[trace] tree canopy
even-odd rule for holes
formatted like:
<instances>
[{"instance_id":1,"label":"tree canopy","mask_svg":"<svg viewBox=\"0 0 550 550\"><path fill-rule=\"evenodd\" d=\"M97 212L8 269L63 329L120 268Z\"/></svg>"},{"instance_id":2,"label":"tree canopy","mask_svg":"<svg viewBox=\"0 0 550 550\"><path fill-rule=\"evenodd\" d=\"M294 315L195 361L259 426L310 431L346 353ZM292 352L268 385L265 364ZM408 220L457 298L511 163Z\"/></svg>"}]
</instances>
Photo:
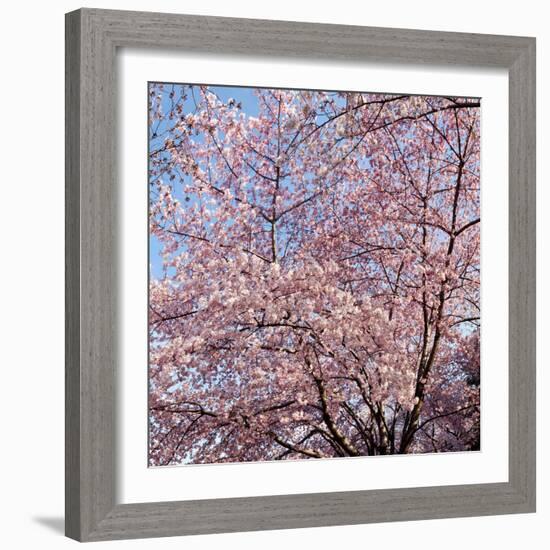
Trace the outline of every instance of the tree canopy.
<instances>
[{"instance_id":1,"label":"tree canopy","mask_svg":"<svg viewBox=\"0 0 550 550\"><path fill-rule=\"evenodd\" d=\"M475 450L480 446L479 406L480 162L480 103L478 99L361 93L255 89L253 115L244 103L228 96L231 88L162 84L149 84L149 220L151 237L158 243L162 274L150 274L150 346L149 367L150 465L205 463Z\"/></svg>"}]
</instances>

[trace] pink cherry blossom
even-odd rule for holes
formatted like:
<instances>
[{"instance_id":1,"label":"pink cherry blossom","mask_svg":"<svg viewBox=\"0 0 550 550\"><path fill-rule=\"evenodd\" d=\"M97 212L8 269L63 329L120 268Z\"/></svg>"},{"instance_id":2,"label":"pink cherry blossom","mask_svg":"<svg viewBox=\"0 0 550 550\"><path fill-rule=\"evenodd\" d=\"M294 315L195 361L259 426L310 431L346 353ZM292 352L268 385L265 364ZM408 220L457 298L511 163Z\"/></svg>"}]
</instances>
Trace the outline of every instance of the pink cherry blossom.
<instances>
[{"instance_id":1,"label":"pink cherry blossom","mask_svg":"<svg viewBox=\"0 0 550 550\"><path fill-rule=\"evenodd\" d=\"M150 84L149 225L163 273L150 273L149 460L151 465L251 461L476 450L480 448L479 284L480 103L478 99L381 94L256 89L256 111L251 115L230 88L225 101L218 87Z\"/></svg>"}]
</instances>

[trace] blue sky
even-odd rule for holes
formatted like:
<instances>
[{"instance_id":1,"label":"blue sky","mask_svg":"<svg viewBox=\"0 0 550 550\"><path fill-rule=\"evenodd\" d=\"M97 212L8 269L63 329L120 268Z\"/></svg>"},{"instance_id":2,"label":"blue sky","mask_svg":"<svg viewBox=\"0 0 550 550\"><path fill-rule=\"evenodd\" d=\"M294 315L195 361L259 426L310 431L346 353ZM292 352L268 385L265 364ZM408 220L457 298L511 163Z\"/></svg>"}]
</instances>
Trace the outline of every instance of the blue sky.
<instances>
[{"instance_id":1,"label":"blue sky","mask_svg":"<svg viewBox=\"0 0 550 550\"><path fill-rule=\"evenodd\" d=\"M209 86L209 88L219 96L225 102L232 98L241 103L242 111L249 116L255 116L259 113L258 104L258 100L254 93L255 88L251 88L228 86ZM163 277L161 251L161 246L159 242L152 234L149 238L149 255L150 275L154 280ZM170 103L169 94L173 88L176 93L176 100L180 93L182 84L177 84L165 83L165 87L163 103L166 112L170 107ZM154 139L151 135L152 128L149 126L149 152L153 151L165 138L160 138ZM191 112L194 107L192 99L188 98L183 105L185 113ZM166 122L162 122L160 126L155 128L159 134L166 126Z\"/></svg>"}]
</instances>

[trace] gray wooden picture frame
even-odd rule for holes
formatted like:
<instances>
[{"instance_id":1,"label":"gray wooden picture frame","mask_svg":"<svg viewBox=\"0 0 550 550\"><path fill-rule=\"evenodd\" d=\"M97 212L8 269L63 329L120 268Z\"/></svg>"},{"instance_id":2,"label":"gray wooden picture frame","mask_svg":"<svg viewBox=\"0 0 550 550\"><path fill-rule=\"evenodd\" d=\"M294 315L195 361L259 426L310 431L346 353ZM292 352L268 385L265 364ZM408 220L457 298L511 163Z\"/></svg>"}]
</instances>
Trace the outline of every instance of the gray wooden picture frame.
<instances>
[{"instance_id":1,"label":"gray wooden picture frame","mask_svg":"<svg viewBox=\"0 0 550 550\"><path fill-rule=\"evenodd\" d=\"M323 526L450 517L535 512L535 472L535 38L272 21L88 9L82 9L66 15L66 535L84 541ZM506 68L509 72L509 481L500 483L184 501L131 504L115 503L115 381L117 357L116 233L117 223L117 186L115 156L115 55L119 47L172 48L198 52L296 58L413 63Z\"/></svg>"}]
</instances>

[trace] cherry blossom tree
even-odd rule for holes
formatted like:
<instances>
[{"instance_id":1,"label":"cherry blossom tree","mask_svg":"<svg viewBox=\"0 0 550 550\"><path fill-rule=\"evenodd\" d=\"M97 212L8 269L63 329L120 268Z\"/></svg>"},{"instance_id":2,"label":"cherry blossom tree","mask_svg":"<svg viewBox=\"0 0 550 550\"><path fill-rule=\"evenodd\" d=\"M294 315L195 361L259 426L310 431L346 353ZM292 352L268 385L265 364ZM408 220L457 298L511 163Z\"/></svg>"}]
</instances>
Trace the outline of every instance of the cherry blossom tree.
<instances>
[{"instance_id":1,"label":"cherry blossom tree","mask_svg":"<svg viewBox=\"0 0 550 550\"><path fill-rule=\"evenodd\" d=\"M475 450L480 448L479 278L480 101L470 98L256 89L253 109L228 96L232 88L162 84L149 84L149 215L151 239L157 244L161 273L150 274L149 455L150 465L251 461Z\"/></svg>"}]
</instances>

